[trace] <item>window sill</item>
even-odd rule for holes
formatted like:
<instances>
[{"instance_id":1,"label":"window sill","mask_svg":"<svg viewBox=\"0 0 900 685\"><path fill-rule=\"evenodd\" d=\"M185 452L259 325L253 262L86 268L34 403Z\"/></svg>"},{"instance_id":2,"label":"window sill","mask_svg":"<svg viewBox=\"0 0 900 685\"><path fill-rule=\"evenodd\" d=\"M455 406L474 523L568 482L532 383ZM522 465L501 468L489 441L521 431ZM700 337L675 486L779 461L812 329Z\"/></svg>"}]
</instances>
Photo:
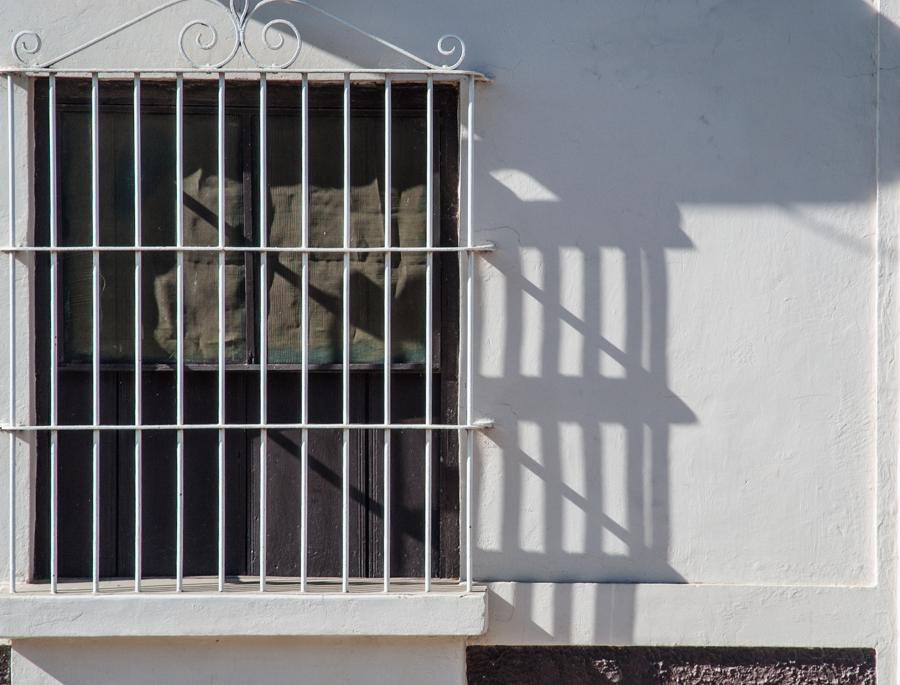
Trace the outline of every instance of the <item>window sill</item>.
<instances>
[{"instance_id":1,"label":"window sill","mask_svg":"<svg viewBox=\"0 0 900 685\"><path fill-rule=\"evenodd\" d=\"M417 592L367 593L311 592L305 594L282 592L225 592L189 591L178 594L166 592L99 594L48 594L45 586L41 593L27 591L0 595L0 636L10 639L98 637L219 637L268 637L281 636L354 637L377 636L408 637L462 637L482 635L487 627L487 596L482 587L468 594L461 585L436 586L431 593Z\"/></svg>"}]
</instances>

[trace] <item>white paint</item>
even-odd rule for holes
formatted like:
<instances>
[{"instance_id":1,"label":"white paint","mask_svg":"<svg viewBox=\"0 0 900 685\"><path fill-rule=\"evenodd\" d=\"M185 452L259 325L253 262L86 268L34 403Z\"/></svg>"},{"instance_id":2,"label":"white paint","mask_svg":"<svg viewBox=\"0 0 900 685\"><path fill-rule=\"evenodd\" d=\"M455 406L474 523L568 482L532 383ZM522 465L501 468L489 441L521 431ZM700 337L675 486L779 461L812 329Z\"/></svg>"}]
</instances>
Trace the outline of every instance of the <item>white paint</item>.
<instances>
[{"instance_id":1,"label":"white paint","mask_svg":"<svg viewBox=\"0 0 900 685\"><path fill-rule=\"evenodd\" d=\"M559 425L559 436L558 453L565 456L561 459L561 487L569 495L563 500L562 513L562 538L560 543L563 553L576 555L585 553L587 530L587 513L583 504L587 500L588 488L586 462L589 457L585 450L584 431L578 423L564 422Z\"/></svg>"},{"instance_id":2,"label":"white paint","mask_svg":"<svg viewBox=\"0 0 900 685\"><path fill-rule=\"evenodd\" d=\"M168 681L188 685L243 685L260 682L275 685L303 683L340 683L349 685L378 682L414 685L425 682L435 685L463 685L464 652L461 641L379 639L347 640L305 639L198 639L193 641L152 639L142 641L116 639L104 641L72 640L31 640L14 642L13 668L16 685L64 685L96 683L130 683L136 685L157 685Z\"/></svg>"},{"instance_id":3,"label":"white paint","mask_svg":"<svg viewBox=\"0 0 900 685\"><path fill-rule=\"evenodd\" d=\"M481 377L501 379L505 376L504 356L498 352L505 348L507 340L506 332L507 322L506 317L493 317L479 320L479 351L476 355L476 362L479 366L478 373ZM481 301L481 309L489 311L507 311L506 290L506 276L489 262L481 266L481 283L490 283L490 287L479 289L478 294Z\"/></svg>"},{"instance_id":4,"label":"white paint","mask_svg":"<svg viewBox=\"0 0 900 685\"><path fill-rule=\"evenodd\" d=\"M584 373L584 357L585 333L584 329L585 301L585 259L580 247L563 247L559 249L558 263L561 267L559 271L559 303L562 314L557 344L558 354L558 372L559 376L581 378ZM535 335L532 331L525 329L525 335Z\"/></svg>"},{"instance_id":5,"label":"white paint","mask_svg":"<svg viewBox=\"0 0 900 685\"><path fill-rule=\"evenodd\" d=\"M547 496L543 473L544 460L541 452L540 427L536 422L525 421L518 424L520 442L536 446L531 453L523 455L520 474L521 488L519 498L522 523L519 529L520 544L523 550L544 553L547 549L545 536L546 504Z\"/></svg>"},{"instance_id":6,"label":"white paint","mask_svg":"<svg viewBox=\"0 0 900 685\"><path fill-rule=\"evenodd\" d=\"M15 233L18 244L26 244L33 234L31 211L33 204L33 175L28 171L32 168L33 152L27 141L33 139L33 126L28 113L33 91L30 81L14 77L14 109L17 120L15 127L15 205L18 216L16 222ZM33 436L20 436L15 442L15 469L16 495L14 503L16 527L14 544L17 562L14 569L17 580L24 580L31 575L31 526L35 513L35 500L32 482L35 465L33 457ZM31 331L32 311L31 298L16 300L16 321L15 330L17 374L14 380L15 409L12 413L18 420L25 421L32 414L33 388L30 382L33 350ZM8 440L4 439L0 461L0 477L3 483L3 514L0 529L4 550L7 546L9 525L7 515L10 472ZM33 260L28 257L18 261L15 271L17 291L27 293L32 289ZM9 358L8 336L4 335L0 355L4 361L0 375L0 387L9 388L10 380L6 362ZM7 392L3 392L0 411L5 419L10 416L9 407L10 399ZM9 203L5 200L0 203L0 218L4 227L8 225ZM10 578L8 554L3 554L0 566L4 580ZM0 276L4 284L8 281L9 265L8 259L1 259ZM4 190L7 186L7 164L3 163L0 174ZM0 119L4 136L7 129L7 114L4 106ZM4 292L0 297L0 307L7 311L8 293Z\"/></svg>"},{"instance_id":7,"label":"white paint","mask_svg":"<svg viewBox=\"0 0 900 685\"><path fill-rule=\"evenodd\" d=\"M892 627L892 608L882 602L878 591L872 588L776 587L708 585L549 583L495 583L490 586L490 628L485 635L472 641L481 644L588 644L679 646L869 647L879 644Z\"/></svg>"},{"instance_id":8,"label":"white paint","mask_svg":"<svg viewBox=\"0 0 900 685\"><path fill-rule=\"evenodd\" d=\"M523 331L528 332L520 338L519 373L525 377L541 378L543 373L543 346L545 334L544 327L545 314L541 294L544 289L543 255L536 248L522 248L521 253L522 287L523 291L521 316Z\"/></svg>"},{"instance_id":9,"label":"white paint","mask_svg":"<svg viewBox=\"0 0 900 685\"><path fill-rule=\"evenodd\" d=\"M426 594L303 594L270 592L266 594L154 594L59 595L33 594L4 595L0 600L0 635L11 638L33 638L215 636L332 636L343 637L382 636L465 636L482 634L486 627L486 598L483 592L464 593L443 591Z\"/></svg>"},{"instance_id":10,"label":"white paint","mask_svg":"<svg viewBox=\"0 0 900 685\"><path fill-rule=\"evenodd\" d=\"M605 424L601 423L599 427L599 449L597 453L588 457L599 462L599 489L602 508L603 520L597 522L600 532L603 553L609 555L627 555L629 551L628 540L619 535L618 530L629 530L629 517L627 494L629 490L627 481L628 465L625 461L627 433L620 424Z\"/></svg>"},{"instance_id":11,"label":"white paint","mask_svg":"<svg viewBox=\"0 0 900 685\"><path fill-rule=\"evenodd\" d=\"M525 202L559 202L560 198L552 191L531 175L524 171L516 169L497 169L490 172L491 177L512 192L518 200Z\"/></svg>"},{"instance_id":12,"label":"white paint","mask_svg":"<svg viewBox=\"0 0 900 685\"><path fill-rule=\"evenodd\" d=\"M476 578L494 583L486 642L871 646L878 648L879 682L895 682L897 379L896 267L900 169L900 4L883 0L880 27L867 0L736 3L695 2L643 3L439 2L331 0L327 8L424 55L449 26L468 40L468 66L491 73L495 82L479 89L476 242L493 240L498 250L478 266L477 415L493 417L497 427L478 440L475 562ZM154 3L33 1L6 6L2 24L7 40L21 27L44 29L46 45L64 49ZM16 674L39 671L62 682L98 682L90 670L98 663L128 664L152 643L101 641L74 658L54 641L16 645ZM147 63L174 55L174 38L189 12L157 17L82 58ZM313 64L378 63L379 54L314 21L300 21ZM212 664L205 641L188 641L180 657L154 660L164 681L183 682L191 655ZM363 642L342 643L347 677L370 672ZM428 677L461 681L462 642L450 641L447 660ZM293 664L288 643L269 642L273 682ZM390 653L415 681L417 650ZM38 613L52 624L64 616L51 607ZM27 145L20 145L22 177L27 177ZM22 416L29 410L28 388L21 388ZM17 531L20 549L27 550L29 532Z\"/></svg>"},{"instance_id":13,"label":"white paint","mask_svg":"<svg viewBox=\"0 0 900 685\"><path fill-rule=\"evenodd\" d=\"M600 246L599 251L599 269L600 275L598 300L600 329L599 372L603 378L623 378L627 375L624 363L624 353L626 342L627 303L624 289L620 285L625 282L625 252L616 246Z\"/></svg>"}]
</instances>

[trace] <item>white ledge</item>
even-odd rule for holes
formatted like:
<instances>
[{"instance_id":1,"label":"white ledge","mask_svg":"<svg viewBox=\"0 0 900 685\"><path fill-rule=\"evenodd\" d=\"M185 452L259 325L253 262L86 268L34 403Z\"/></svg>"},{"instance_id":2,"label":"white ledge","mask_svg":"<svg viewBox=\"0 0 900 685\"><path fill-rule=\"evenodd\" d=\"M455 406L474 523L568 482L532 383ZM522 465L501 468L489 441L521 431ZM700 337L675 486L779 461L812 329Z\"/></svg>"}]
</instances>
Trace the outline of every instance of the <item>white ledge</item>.
<instances>
[{"instance_id":1,"label":"white ledge","mask_svg":"<svg viewBox=\"0 0 900 685\"><path fill-rule=\"evenodd\" d=\"M324 636L334 637L391 636L395 637L454 636L476 636L485 632L487 625L486 592L445 592L425 594L209 594L55 595L7 595L0 598L0 636L10 639L100 637Z\"/></svg>"},{"instance_id":2,"label":"white ledge","mask_svg":"<svg viewBox=\"0 0 900 685\"><path fill-rule=\"evenodd\" d=\"M473 641L484 644L523 645L621 645L751 647L816 647L820 648L879 647L892 632L894 599L890 586L802 586L671 584L564 583L544 582L492 582L487 584L490 600L490 626L487 633Z\"/></svg>"}]
</instances>

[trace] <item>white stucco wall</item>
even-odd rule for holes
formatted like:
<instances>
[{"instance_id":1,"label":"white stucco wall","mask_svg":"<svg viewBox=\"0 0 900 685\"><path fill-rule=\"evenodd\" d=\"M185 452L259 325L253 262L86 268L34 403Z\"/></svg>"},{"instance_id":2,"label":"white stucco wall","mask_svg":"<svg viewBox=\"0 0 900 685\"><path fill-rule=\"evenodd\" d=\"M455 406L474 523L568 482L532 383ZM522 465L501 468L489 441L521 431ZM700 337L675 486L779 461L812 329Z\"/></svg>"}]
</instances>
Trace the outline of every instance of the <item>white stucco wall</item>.
<instances>
[{"instance_id":1,"label":"white stucco wall","mask_svg":"<svg viewBox=\"0 0 900 685\"><path fill-rule=\"evenodd\" d=\"M441 33L458 32L468 43L467 67L487 72L495 82L479 87L476 219L479 239L498 244L480 271L477 412L497 423L479 442L474 566L478 580L495 581L487 641L877 646L881 679L894 674L896 381L895 244L900 156L900 10L884 1L880 22L871 1L848 0L618 2L505 0L440 2L321 0L326 9L427 58ZM272 663L269 682L288 682L299 673L341 673L329 682L368 682L374 658L396 672L392 682L462 681L462 641L397 643L268 641L249 643L180 642L17 642L14 667L20 682L98 682L99 667L129 672L142 662L160 681L247 682L249 664ZM0 1L0 38L27 27L42 32L45 52L55 55L155 3ZM174 10L79 57L75 64L116 63L126 67L173 62L176 36L189 12ZM378 54L314 22L304 36L312 62L371 64Z\"/></svg>"},{"instance_id":2,"label":"white stucco wall","mask_svg":"<svg viewBox=\"0 0 900 685\"><path fill-rule=\"evenodd\" d=\"M488 578L534 580L635 580L781 584L866 584L875 578L874 538L875 274L874 153L875 137L874 18L867 3L756 3L553 3L517 16L542 27L529 40L524 27L508 29L523 40L498 51L498 40L485 41L497 82L485 91L481 107L479 226L500 246L484 273L479 406L499 423L483 447L477 568ZM536 194L525 177L547 189Z\"/></svg>"},{"instance_id":3,"label":"white stucco wall","mask_svg":"<svg viewBox=\"0 0 900 685\"><path fill-rule=\"evenodd\" d=\"M136 685L156 685L167 681L187 685L217 683L265 683L269 684L382 682L387 683L431 683L435 685L461 685L464 681L462 643L437 640L406 641L374 639L349 641L333 640L312 640L198 639L189 641L158 640L109 640L97 642L76 640L30 641L17 643L13 658L14 682L47 685L92 685L98 683L132 683Z\"/></svg>"}]
</instances>

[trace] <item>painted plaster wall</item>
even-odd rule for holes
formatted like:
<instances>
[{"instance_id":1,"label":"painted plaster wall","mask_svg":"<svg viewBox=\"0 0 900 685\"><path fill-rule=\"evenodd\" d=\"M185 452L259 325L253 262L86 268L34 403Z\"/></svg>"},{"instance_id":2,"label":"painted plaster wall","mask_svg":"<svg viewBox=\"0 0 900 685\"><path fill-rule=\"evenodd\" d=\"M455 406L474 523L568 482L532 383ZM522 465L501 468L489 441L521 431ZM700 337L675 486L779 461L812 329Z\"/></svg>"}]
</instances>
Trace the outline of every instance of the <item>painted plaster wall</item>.
<instances>
[{"instance_id":1,"label":"painted plaster wall","mask_svg":"<svg viewBox=\"0 0 900 685\"><path fill-rule=\"evenodd\" d=\"M893 393L892 340L880 323L890 305L895 252L882 251L881 272L875 259L896 194L900 160L895 154L900 28L891 2L879 23L870 1L768 0L751 3L681 0L670 2L463 0L452 2L321 0L327 9L424 56L432 55L435 38L450 30L465 37L470 66L496 79L479 90L476 203L478 238L498 245L480 274L477 406L498 425L479 442L475 570L480 581L523 581L519 594L499 585L492 604L519 634L546 641L587 632L596 640L621 643L660 634L634 627L657 610L654 592L608 590L590 583L631 582L880 588L865 607L885 607L893 593L893 508L877 505L892 493ZM8 38L21 27L41 30L47 54L63 51L156 3L1 1L0 32ZM178 30L200 10L160 15L77 59L128 67L172 62ZM188 668L187 649L215 669L214 646L93 642L78 648L128 670L131 653L175 675ZM313 21L304 36L312 64L371 63L378 55ZM13 669L46 678L73 662L70 682L86 682L81 660L65 661L73 642L18 645ZM779 626L778 642L823 644L850 634L794 612L791 624ZM583 587L527 583L587 582L591 597L613 597L610 604L547 606L541 591L570 598ZM750 593L784 609L818 606L815 591ZM421 643L443 655L440 677L461 678L462 645ZM892 647L893 613L885 609L859 646ZM696 644L740 643L742 631L728 627L690 633ZM285 678L300 665L287 642L265 642ZM366 660L353 647L346 665L366 674ZM759 644L766 636L761 623L742 639ZM854 614L854 594L831 604ZM396 654L416 668L418 648ZM658 641L678 640L678 621ZM219 682L244 682L224 668Z\"/></svg>"},{"instance_id":2,"label":"painted plaster wall","mask_svg":"<svg viewBox=\"0 0 900 685\"><path fill-rule=\"evenodd\" d=\"M210 684L270 683L276 685L303 683L431 683L435 685L461 685L464 681L464 650L461 643L435 640L404 641L400 640L234 640L197 639L189 641L169 640L39 641L16 643L12 659L13 682L17 685L92 685L98 683L132 683L136 685L155 685L159 683Z\"/></svg>"},{"instance_id":3,"label":"painted plaster wall","mask_svg":"<svg viewBox=\"0 0 900 685\"><path fill-rule=\"evenodd\" d=\"M482 275L477 398L479 412L499 424L481 443L476 566L482 579L838 584L870 583L874 577L875 403L875 16L863 0L752 3L413 3L396 0L390 12L344 0L327 3L332 11L429 56L432 36L451 29L467 37L471 67L487 71L496 81L482 89L478 112L477 219L479 237L498 243ZM24 25L42 31L48 55L155 4L77 2L61 11L57 3L40 1L2 6L7 34ZM76 59L74 65L172 63L181 20L204 11L202 2L191 11L165 13ZM347 36L324 35L325 45L315 35L305 37L312 53L317 47L367 61L355 43L342 52ZM138 56L130 48L143 30L154 39ZM900 32L886 20L882 33Z\"/></svg>"},{"instance_id":4,"label":"painted plaster wall","mask_svg":"<svg viewBox=\"0 0 900 685\"><path fill-rule=\"evenodd\" d=\"M875 21L868 3L700 3L545 3L540 29L532 35L509 21L509 32L524 38L510 54L498 54L496 39L488 50L497 82L484 92L481 119L479 225L500 246L484 273L479 402L499 425L482 444L477 569L491 579L792 584L865 584L874 580L874 282Z\"/></svg>"}]
</instances>

